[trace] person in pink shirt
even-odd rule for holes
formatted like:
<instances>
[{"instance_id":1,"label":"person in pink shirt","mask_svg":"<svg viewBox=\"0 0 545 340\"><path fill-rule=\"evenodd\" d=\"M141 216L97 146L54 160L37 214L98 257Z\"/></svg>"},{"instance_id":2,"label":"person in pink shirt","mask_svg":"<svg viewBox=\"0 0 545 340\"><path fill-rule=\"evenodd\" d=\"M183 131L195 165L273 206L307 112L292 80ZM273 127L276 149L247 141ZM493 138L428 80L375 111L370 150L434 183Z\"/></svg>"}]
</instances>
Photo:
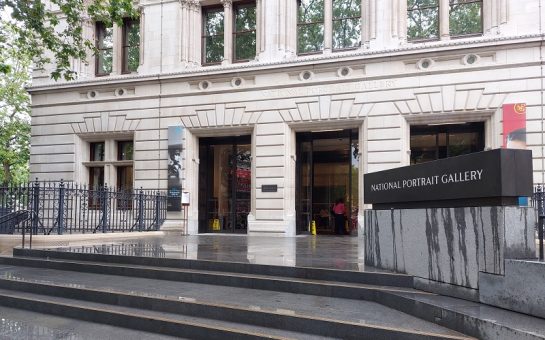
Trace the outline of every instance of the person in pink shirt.
<instances>
[{"instance_id":1,"label":"person in pink shirt","mask_svg":"<svg viewBox=\"0 0 545 340\"><path fill-rule=\"evenodd\" d=\"M346 210L343 198L339 198L333 206L332 209L335 219L335 233L338 235L343 235L345 234L345 230L344 226L345 222L345 216Z\"/></svg>"}]
</instances>

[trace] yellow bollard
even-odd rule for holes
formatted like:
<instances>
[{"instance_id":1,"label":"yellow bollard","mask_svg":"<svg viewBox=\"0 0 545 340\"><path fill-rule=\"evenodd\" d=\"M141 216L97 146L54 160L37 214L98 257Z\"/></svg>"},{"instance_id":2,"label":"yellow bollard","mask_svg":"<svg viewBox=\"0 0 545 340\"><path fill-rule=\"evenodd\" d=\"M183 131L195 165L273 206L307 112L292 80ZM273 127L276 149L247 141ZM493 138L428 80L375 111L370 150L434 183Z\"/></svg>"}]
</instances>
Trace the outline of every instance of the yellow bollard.
<instances>
[{"instance_id":1,"label":"yellow bollard","mask_svg":"<svg viewBox=\"0 0 545 340\"><path fill-rule=\"evenodd\" d=\"M313 220L312 219L311 226L311 233L312 235L316 235L316 222Z\"/></svg>"}]
</instances>

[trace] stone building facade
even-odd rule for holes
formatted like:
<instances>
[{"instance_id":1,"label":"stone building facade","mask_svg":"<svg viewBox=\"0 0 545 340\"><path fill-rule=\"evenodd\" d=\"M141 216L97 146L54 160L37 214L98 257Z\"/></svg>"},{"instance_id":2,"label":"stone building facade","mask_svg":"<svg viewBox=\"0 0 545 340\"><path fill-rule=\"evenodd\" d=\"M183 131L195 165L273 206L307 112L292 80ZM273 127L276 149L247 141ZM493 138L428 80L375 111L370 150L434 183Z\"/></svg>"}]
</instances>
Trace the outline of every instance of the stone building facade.
<instances>
[{"instance_id":1,"label":"stone building facade","mask_svg":"<svg viewBox=\"0 0 545 340\"><path fill-rule=\"evenodd\" d=\"M502 146L502 104L526 103L527 145L533 152L534 182L544 182L543 33L545 6L540 0L425 1L413 0L303 1L289 0L139 0L140 18L128 21L121 27L106 28L97 23L88 23L85 35L98 41L99 56L90 56L88 62L73 61L80 78L67 82L49 81L47 70L36 71L30 91L32 99L31 171L33 178L72 181L96 185L167 190L170 177L180 177L181 188L190 194L188 234L221 231L288 236L307 231L313 220L322 233L332 232L331 204L343 197L348 211L347 229L360 229L363 222L363 173L407 165L413 162ZM168 154L169 126L183 126L179 155ZM179 174L169 172L169 164L179 164ZM469 20L472 27L458 25L457 20Z\"/></svg>"}]
</instances>

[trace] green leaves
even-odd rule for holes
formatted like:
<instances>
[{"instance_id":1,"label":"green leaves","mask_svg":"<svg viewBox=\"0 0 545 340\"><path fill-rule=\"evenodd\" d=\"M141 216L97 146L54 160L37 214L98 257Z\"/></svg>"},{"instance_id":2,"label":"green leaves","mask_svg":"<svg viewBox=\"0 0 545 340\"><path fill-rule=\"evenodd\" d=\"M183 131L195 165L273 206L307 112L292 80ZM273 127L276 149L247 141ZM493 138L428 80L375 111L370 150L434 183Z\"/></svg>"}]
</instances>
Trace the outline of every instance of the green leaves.
<instances>
[{"instance_id":1,"label":"green leaves","mask_svg":"<svg viewBox=\"0 0 545 340\"><path fill-rule=\"evenodd\" d=\"M14 0L0 0L0 12L10 14L11 18L9 24L13 26L11 34L13 35L12 43L26 49L32 58L35 68L39 69L47 65L52 67L51 78L70 80L77 78L77 73L73 71L73 60L79 60L85 61L91 52L95 51L94 42L83 36L85 26L99 20L107 24L117 23L121 26L125 17L137 18L139 14L138 10L133 6L132 0L94 0L90 3L83 0ZM10 48L8 47L0 32L0 45L0 49ZM0 72L5 74L7 69L6 65L0 63ZM5 20L0 26L0 31L4 33L6 23Z\"/></svg>"},{"instance_id":2,"label":"green leaves","mask_svg":"<svg viewBox=\"0 0 545 340\"><path fill-rule=\"evenodd\" d=\"M25 88L30 82L30 74L31 56L26 48L21 48L16 41L17 37L14 33L17 28L14 24L0 20L3 36L0 42L3 47L0 51L0 71L2 75L0 79L0 183L4 184L11 183L18 183L26 180L28 176L28 169L30 134L30 98Z\"/></svg>"}]
</instances>

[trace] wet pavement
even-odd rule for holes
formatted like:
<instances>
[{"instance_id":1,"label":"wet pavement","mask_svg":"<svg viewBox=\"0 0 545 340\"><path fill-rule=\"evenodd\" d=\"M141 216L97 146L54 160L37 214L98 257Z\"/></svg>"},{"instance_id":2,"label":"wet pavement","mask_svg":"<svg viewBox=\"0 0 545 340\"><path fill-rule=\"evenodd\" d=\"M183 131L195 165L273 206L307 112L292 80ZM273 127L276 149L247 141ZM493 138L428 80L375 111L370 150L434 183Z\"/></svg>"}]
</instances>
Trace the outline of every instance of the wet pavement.
<instances>
[{"instance_id":1,"label":"wet pavement","mask_svg":"<svg viewBox=\"0 0 545 340\"><path fill-rule=\"evenodd\" d=\"M83 245L71 244L63 246L49 246L40 248L86 253L182 259L193 259L271 265L325 268L358 271L378 271L372 267L366 267L364 263L364 247L362 239L358 237L342 236L301 236L285 238L238 235L215 235L181 236L174 233L167 233L163 236L144 237L137 239L109 241L97 241L95 245Z\"/></svg>"}]
</instances>

